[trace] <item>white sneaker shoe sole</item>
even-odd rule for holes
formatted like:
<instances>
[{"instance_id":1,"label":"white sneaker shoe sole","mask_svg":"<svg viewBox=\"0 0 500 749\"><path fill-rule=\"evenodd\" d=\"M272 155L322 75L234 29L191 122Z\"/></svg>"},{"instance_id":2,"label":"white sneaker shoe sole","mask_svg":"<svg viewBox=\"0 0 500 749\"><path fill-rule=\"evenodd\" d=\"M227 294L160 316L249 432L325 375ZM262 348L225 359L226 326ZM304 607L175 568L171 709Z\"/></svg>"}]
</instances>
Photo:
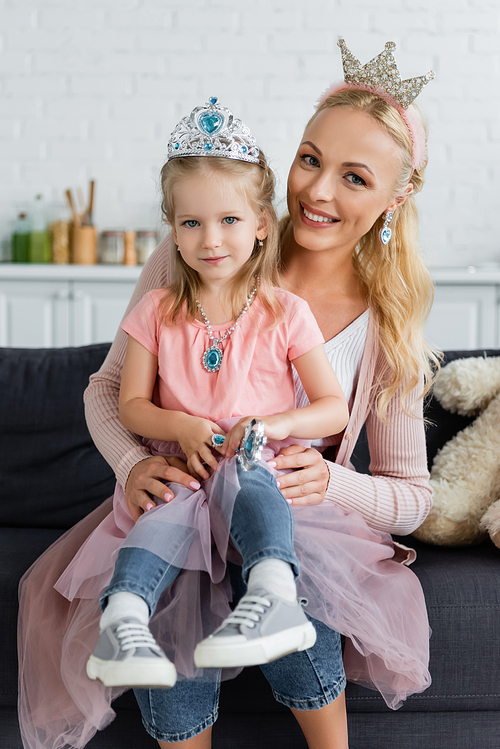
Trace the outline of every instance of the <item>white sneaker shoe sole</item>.
<instances>
[{"instance_id":1,"label":"white sneaker shoe sole","mask_svg":"<svg viewBox=\"0 0 500 749\"><path fill-rule=\"evenodd\" d=\"M90 679L100 681L105 687L133 687L156 688L170 688L175 685L177 677L175 666L167 660L156 661L150 658L135 658L124 661L105 661L91 654L87 664L87 674Z\"/></svg>"},{"instance_id":2,"label":"white sneaker shoe sole","mask_svg":"<svg viewBox=\"0 0 500 749\"><path fill-rule=\"evenodd\" d=\"M247 640L243 635L237 636L207 638L197 645L194 654L195 665L199 668L209 668L242 667L265 664L291 653L304 650L313 646L316 641L316 631L311 622L307 623L266 636L251 640Z\"/></svg>"}]
</instances>

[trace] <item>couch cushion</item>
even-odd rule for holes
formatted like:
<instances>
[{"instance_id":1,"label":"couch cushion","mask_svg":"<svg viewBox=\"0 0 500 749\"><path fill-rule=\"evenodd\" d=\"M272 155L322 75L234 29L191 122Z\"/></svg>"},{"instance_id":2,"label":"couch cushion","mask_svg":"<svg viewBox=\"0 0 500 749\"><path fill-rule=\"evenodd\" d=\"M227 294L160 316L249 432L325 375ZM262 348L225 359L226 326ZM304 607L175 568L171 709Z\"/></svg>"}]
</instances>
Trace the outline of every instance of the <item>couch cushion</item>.
<instances>
[{"instance_id":1,"label":"couch cushion","mask_svg":"<svg viewBox=\"0 0 500 749\"><path fill-rule=\"evenodd\" d=\"M500 640L498 636L498 625L500 614L500 551L489 540L478 546L451 548L426 545L413 538L397 539L417 549L417 559L412 568L421 581L426 600L432 632L430 643L430 669L432 684L426 691L409 699L402 709L419 711L476 710L498 710L500 695L498 676L500 672ZM349 709L365 711L386 709L381 699L372 692L350 685L347 692Z\"/></svg>"},{"instance_id":2,"label":"couch cushion","mask_svg":"<svg viewBox=\"0 0 500 749\"><path fill-rule=\"evenodd\" d=\"M99 368L109 349L109 343L77 348L55 349L0 349L0 454L2 458L2 470L0 474L0 524L4 526L27 527L68 528L90 512L113 492L114 480L112 471L94 446L84 419L83 394L91 374Z\"/></svg>"},{"instance_id":3,"label":"couch cushion","mask_svg":"<svg viewBox=\"0 0 500 749\"><path fill-rule=\"evenodd\" d=\"M0 690L0 706L17 705L17 643L16 638L18 603L18 583L23 574L44 551L51 544L61 535L62 531L57 529L0 528L0 545L1 553L0 576L0 631L2 635L2 644Z\"/></svg>"}]
</instances>

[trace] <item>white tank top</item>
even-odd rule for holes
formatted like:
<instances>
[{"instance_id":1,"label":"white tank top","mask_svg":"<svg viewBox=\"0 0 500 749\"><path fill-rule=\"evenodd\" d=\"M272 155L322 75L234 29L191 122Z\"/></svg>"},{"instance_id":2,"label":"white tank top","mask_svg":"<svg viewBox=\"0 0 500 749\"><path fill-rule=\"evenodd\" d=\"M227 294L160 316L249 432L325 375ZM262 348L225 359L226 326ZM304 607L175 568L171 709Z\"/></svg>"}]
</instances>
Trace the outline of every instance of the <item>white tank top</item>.
<instances>
[{"instance_id":1,"label":"white tank top","mask_svg":"<svg viewBox=\"0 0 500 749\"><path fill-rule=\"evenodd\" d=\"M334 337L324 344L326 354L335 372L347 401L351 405L350 401L359 376L359 372L367 335L369 318L369 310L367 309L347 327ZM309 401L295 369L293 370L296 398L296 407L300 408L308 405ZM332 444L331 437L312 441L312 445L320 448Z\"/></svg>"}]
</instances>

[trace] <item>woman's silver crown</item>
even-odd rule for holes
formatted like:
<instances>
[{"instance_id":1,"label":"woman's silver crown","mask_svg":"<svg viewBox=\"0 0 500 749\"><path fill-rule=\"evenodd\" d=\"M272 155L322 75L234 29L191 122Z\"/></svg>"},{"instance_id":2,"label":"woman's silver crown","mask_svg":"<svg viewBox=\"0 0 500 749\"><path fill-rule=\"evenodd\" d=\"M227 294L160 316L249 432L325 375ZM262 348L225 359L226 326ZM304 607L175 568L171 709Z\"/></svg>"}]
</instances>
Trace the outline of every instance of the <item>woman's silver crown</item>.
<instances>
[{"instance_id":1,"label":"woman's silver crown","mask_svg":"<svg viewBox=\"0 0 500 749\"><path fill-rule=\"evenodd\" d=\"M408 108L429 81L435 77L435 72L429 71L426 75L402 81L393 53L396 47L395 42L386 42L384 51L363 66L348 49L344 39L340 38L338 42L341 52L345 82L380 88L395 99L404 109Z\"/></svg>"},{"instance_id":2,"label":"woman's silver crown","mask_svg":"<svg viewBox=\"0 0 500 749\"><path fill-rule=\"evenodd\" d=\"M214 156L260 164L260 150L248 127L239 119L235 118L230 110L219 105L217 97L211 97L205 105L194 108L189 116L184 117L177 125L171 134L167 147L167 160L183 157L194 156Z\"/></svg>"}]
</instances>

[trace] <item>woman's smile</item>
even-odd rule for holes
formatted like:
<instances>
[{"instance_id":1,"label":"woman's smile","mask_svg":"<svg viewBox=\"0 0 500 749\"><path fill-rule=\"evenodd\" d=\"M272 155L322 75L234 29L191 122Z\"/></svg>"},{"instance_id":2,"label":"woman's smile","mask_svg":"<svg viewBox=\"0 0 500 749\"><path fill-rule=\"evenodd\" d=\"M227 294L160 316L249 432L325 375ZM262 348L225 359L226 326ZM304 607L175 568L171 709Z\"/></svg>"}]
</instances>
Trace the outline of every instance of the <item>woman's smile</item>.
<instances>
[{"instance_id":1,"label":"woman's smile","mask_svg":"<svg viewBox=\"0 0 500 749\"><path fill-rule=\"evenodd\" d=\"M308 225L312 225L316 228L328 228L333 224L337 223L341 220L318 209L316 209L301 201L299 202L301 208L300 215L301 219Z\"/></svg>"}]
</instances>

